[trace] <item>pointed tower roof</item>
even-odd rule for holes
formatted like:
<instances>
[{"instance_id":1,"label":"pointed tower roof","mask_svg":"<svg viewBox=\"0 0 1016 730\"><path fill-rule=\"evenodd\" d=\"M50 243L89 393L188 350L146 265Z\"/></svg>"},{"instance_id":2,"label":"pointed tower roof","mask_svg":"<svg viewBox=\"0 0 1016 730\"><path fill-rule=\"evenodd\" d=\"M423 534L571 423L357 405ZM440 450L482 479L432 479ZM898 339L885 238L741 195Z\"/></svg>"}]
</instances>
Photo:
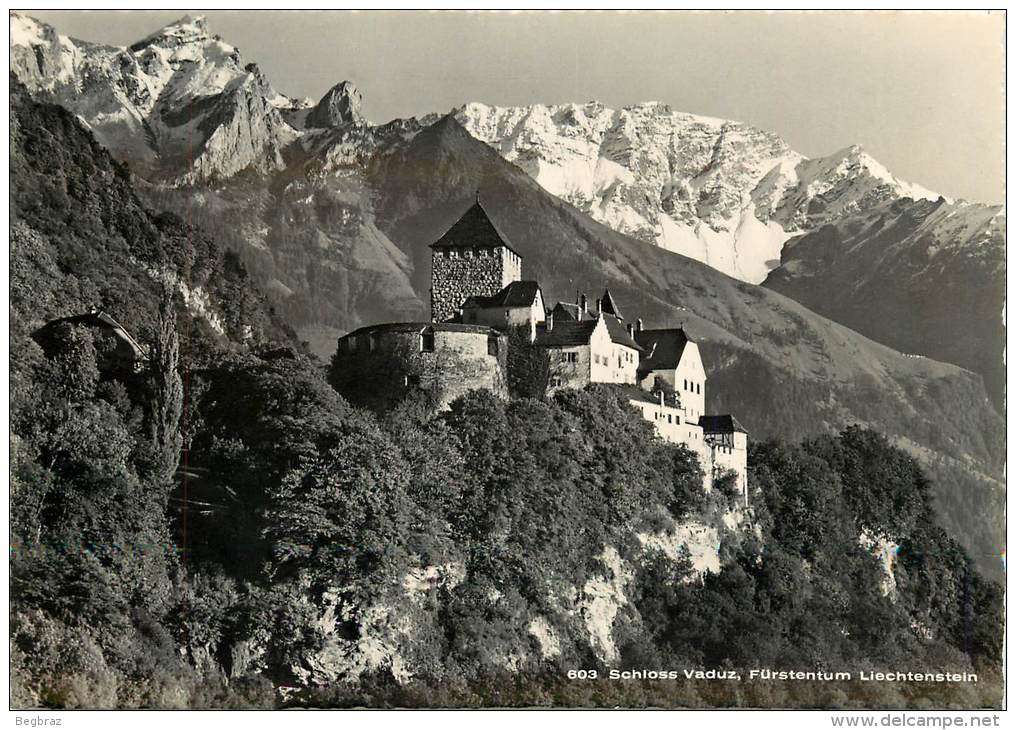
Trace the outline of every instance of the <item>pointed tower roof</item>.
<instances>
[{"instance_id":1,"label":"pointed tower roof","mask_svg":"<svg viewBox=\"0 0 1016 730\"><path fill-rule=\"evenodd\" d=\"M619 321L624 319L617 306L608 289L605 289L601 302L601 309L603 313L614 315Z\"/></svg>"},{"instance_id":2,"label":"pointed tower roof","mask_svg":"<svg viewBox=\"0 0 1016 730\"><path fill-rule=\"evenodd\" d=\"M434 249L470 248L478 246L496 247L503 246L522 258L517 250L512 247L508 239L497 227L486 212L477 195L476 202L434 243L430 247Z\"/></svg>"}]
</instances>

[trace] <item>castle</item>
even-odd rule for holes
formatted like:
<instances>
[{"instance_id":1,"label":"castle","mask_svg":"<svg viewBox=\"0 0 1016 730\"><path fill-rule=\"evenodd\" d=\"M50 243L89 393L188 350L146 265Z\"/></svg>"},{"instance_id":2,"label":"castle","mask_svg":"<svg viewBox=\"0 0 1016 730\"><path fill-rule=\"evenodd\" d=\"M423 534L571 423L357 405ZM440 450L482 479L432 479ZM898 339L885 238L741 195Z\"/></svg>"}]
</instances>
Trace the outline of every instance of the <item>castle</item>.
<instances>
[{"instance_id":1,"label":"castle","mask_svg":"<svg viewBox=\"0 0 1016 730\"><path fill-rule=\"evenodd\" d=\"M545 350L549 363L548 394L560 388L580 388L590 383L615 383L664 440L686 446L699 456L708 490L717 475L731 470L746 503L747 499L747 433L733 416L705 414L706 374L698 346L682 328L646 329L641 319L627 322L609 289L591 306L585 294L577 294L575 302L558 302L548 309L539 282L522 279L522 257L499 230L478 200L432 245L431 322L386 323L362 327L339 338L334 367L343 394L363 394L367 389L390 402L416 389L426 392L440 408L471 389L484 388L507 398L506 359L509 331L521 333L526 346Z\"/></svg>"}]
</instances>

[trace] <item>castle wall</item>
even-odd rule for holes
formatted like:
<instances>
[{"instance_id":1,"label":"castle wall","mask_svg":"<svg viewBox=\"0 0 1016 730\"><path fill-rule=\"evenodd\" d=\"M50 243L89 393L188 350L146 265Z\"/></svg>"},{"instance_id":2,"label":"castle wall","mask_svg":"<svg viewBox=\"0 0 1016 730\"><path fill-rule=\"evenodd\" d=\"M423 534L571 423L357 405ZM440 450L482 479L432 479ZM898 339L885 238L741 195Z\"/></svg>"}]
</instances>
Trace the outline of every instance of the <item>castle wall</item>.
<instances>
[{"instance_id":1,"label":"castle wall","mask_svg":"<svg viewBox=\"0 0 1016 730\"><path fill-rule=\"evenodd\" d=\"M432 320L436 322L446 321L453 317L467 298L474 295L489 296L497 293L511 282L521 280L521 257L505 247L464 247L433 249L432 254L431 305Z\"/></svg>"},{"instance_id":2,"label":"castle wall","mask_svg":"<svg viewBox=\"0 0 1016 730\"><path fill-rule=\"evenodd\" d=\"M384 407L400 400L413 391L423 391L429 395L437 408L446 408L449 403L470 390L487 389L502 397L508 396L505 374L506 366L507 337L487 327L460 325L431 325L424 322L363 328L339 339L332 379L340 393L353 403ZM422 349L431 346L421 333L433 333L433 352Z\"/></svg>"},{"instance_id":3,"label":"castle wall","mask_svg":"<svg viewBox=\"0 0 1016 730\"><path fill-rule=\"evenodd\" d=\"M552 394L556 390L560 388L582 388L590 383L591 359L590 347L586 345L574 345L576 346L547 347L549 360L549 380L548 394ZM573 360L569 358L569 353L573 356Z\"/></svg>"},{"instance_id":4,"label":"castle wall","mask_svg":"<svg viewBox=\"0 0 1016 730\"><path fill-rule=\"evenodd\" d=\"M623 384L635 384L637 375L638 357L637 351L615 344L611 339L605 324L604 325L596 327L590 340L591 358L590 378L592 382Z\"/></svg>"},{"instance_id":5,"label":"castle wall","mask_svg":"<svg viewBox=\"0 0 1016 730\"><path fill-rule=\"evenodd\" d=\"M705 414L704 408L706 392L706 375L697 343L687 342L678 367L674 369L662 369L650 371L640 383L645 390L653 390L657 376L669 385L679 397L688 419L696 421L698 417Z\"/></svg>"},{"instance_id":6,"label":"castle wall","mask_svg":"<svg viewBox=\"0 0 1016 730\"><path fill-rule=\"evenodd\" d=\"M659 436L669 443L684 445L697 455L704 476L703 481L705 490L710 492L715 478L727 469L737 473L737 483L746 503L747 497L747 435L740 432L729 434L705 434L696 417L693 421L687 417L685 409L646 401L639 398L633 398L628 401L639 410L643 418L652 423Z\"/></svg>"},{"instance_id":7,"label":"castle wall","mask_svg":"<svg viewBox=\"0 0 1016 730\"><path fill-rule=\"evenodd\" d=\"M738 479L737 484L747 500L747 435L740 432L735 432L727 435L723 442L714 444L710 450L712 464L715 472L718 473L723 470L731 470L737 473Z\"/></svg>"}]
</instances>

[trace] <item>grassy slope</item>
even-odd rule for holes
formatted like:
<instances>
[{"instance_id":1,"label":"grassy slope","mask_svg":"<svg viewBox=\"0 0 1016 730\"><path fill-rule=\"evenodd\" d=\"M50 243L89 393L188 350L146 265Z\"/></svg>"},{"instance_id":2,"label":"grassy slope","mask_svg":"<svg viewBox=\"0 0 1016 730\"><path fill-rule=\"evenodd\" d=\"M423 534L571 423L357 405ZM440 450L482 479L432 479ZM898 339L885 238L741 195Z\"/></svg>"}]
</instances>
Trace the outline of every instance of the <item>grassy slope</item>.
<instances>
[{"instance_id":1,"label":"grassy slope","mask_svg":"<svg viewBox=\"0 0 1016 730\"><path fill-rule=\"evenodd\" d=\"M763 285L793 298L811 309L901 351L920 354L960 365L983 375L989 394L1000 411L1003 406L1005 372L1003 355L1005 332L1002 320L1005 280L1005 243L1002 228L993 229L993 235L975 245L956 245L935 231L958 217L955 203L902 200L798 238L784 250L782 265L771 273ZM982 217L992 216L996 209L984 207Z\"/></svg>"}]
</instances>

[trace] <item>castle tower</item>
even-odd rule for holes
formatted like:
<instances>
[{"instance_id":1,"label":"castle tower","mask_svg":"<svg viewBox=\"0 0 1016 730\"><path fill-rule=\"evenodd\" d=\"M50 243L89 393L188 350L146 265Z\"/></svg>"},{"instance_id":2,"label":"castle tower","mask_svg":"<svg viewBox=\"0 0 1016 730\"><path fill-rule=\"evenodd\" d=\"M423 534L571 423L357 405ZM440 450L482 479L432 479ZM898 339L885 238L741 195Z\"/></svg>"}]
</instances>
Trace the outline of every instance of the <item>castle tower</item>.
<instances>
[{"instance_id":1,"label":"castle tower","mask_svg":"<svg viewBox=\"0 0 1016 730\"><path fill-rule=\"evenodd\" d=\"M467 298L473 296L492 296L512 282L520 281L522 258L510 245L491 220L478 199L438 241L432 244L431 317L434 322L447 321L456 315Z\"/></svg>"}]
</instances>

